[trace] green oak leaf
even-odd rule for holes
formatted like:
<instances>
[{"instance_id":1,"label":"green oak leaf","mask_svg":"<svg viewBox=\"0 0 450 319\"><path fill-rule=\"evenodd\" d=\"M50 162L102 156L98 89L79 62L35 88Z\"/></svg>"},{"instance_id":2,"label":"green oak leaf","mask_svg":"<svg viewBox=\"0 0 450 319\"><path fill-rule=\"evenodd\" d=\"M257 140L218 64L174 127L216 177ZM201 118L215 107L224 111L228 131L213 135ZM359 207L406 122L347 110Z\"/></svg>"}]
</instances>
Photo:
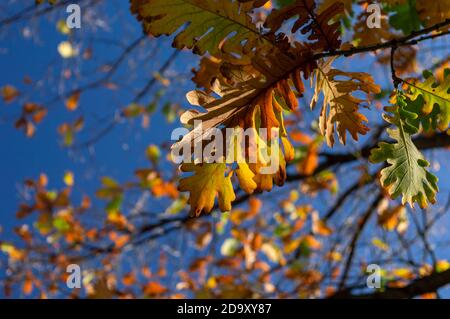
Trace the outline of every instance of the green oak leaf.
<instances>
[{"instance_id":1,"label":"green oak leaf","mask_svg":"<svg viewBox=\"0 0 450 319\"><path fill-rule=\"evenodd\" d=\"M425 82L417 82L407 81L408 91L406 94L412 101L417 101L422 104L421 110L418 117L423 117L426 122L426 118L430 118L430 114L435 116L432 122L431 128L436 129L436 123L438 128L443 131L448 128L450 121L450 69L446 69L444 72L444 80L441 84L435 79L431 72L427 71L424 72ZM424 130L428 128L424 126Z\"/></svg>"},{"instance_id":2,"label":"green oak leaf","mask_svg":"<svg viewBox=\"0 0 450 319\"><path fill-rule=\"evenodd\" d=\"M386 11L394 13L394 14L390 16L389 21L390 25L394 28L402 31L406 36L415 31L419 30L421 26L421 22L418 14L416 8L416 0L409 0L402 4L395 6L385 8Z\"/></svg>"},{"instance_id":3,"label":"green oak leaf","mask_svg":"<svg viewBox=\"0 0 450 319\"><path fill-rule=\"evenodd\" d=\"M426 132L431 132L437 129L438 123L438 118L440 117L440 113L439 106L435 105L430 113L426 114L423 111L423 106L425 102L422 96L418 96L417 100L411 101L410 99L406 99L407 104L405 108L406 111L416 114L415 118L406 119L406 122L414 127L417 132L421 128Z\"/></svg>"},{"instance_id":4,"label":"green oak leaf","mask_svg":"<svg viewBox=\"0 0 450 319\"><path fill-rule=\"evenodd\" d=\"M377 148L372 150L369 158L372 163L388 162L388 166L381 171L381 184L388 192L393 200L402 194L402 204L409 203L411 207L417 202L421 208L427 207L428 202L435 203L435 197L438 190L437 181L439 180L425 168L429 166L429 164L414 144L412 140L411 135L417 132L417 128L407 123L417 118L417 114L405 110L406 104L405 97L399 92L397 99L397 106L386 107L386 111L391 112L391 115L384 115L386 121L397 126L393 129L387 129L388 135L397 142L393 143L380 142Z\"/></svg>"}]
</instances>

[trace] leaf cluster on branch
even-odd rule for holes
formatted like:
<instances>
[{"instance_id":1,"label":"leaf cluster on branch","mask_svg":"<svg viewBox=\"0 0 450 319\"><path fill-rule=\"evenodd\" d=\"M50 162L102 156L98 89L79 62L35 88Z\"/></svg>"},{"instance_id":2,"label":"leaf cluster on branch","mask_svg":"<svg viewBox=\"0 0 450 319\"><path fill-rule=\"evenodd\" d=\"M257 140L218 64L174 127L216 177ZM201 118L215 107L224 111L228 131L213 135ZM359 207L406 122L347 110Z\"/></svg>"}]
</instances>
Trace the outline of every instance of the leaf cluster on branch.
<instances>
[{"instance_id":1,"label":"leaf cluster on branch","mask_svg":"<svg viewBox=\"0 0 450 319\"><path fill-rule=\"evenodd\" d=\"M194 176L181 179L180 190L190 192L191 213L197 216L203 212L210 212L214 206L215 195L219 196L219 206L223 212L229 210L235 197L230 178L236 173L240 186L248 193L264 190L271 191L273 183L281 186L286 178L286 163L294 158L293 147L284 123L285 114L298 111L298 99L302 98L305 90L303 81L310 78L314 93L310 103L312 109L323 95L318 128L330 147L334 146L336 134L341 143L345 145L347 133L355 140L369 131L368 119L360 113L361 106L381 90L369 73L344 71L331 67L337 56L346 56L354 53L375 51L378 47L356 47L341 40L341 20L352 6L340 1L324 1L318 9L314 0L298 0L266 14L267 1L230 0L131 0L131 9L142 22L145 32L153 36L174 35L173 46L179 49L187 48L203 57L193 79L198 86L205 89L189 92L186 97L192 105L202 107L204 112L197 109L186 111L181 117L181 122L189 126L200 120L202 127L195 127L177 143L175 147L202 145L210 128L230 128L279 129L282 142L280 146L280 163L276 173L264 175L260 169L268 164L258 156L256 163L248 163L247 159L235 166L218 163L183 165L181 170L192 172ZM440 129L446 131L449 121L449 77L442 83L436 83L433 77L428 77L425 82L405 81L405 90L389 109L395 115L384 118L398 129L388 129L388 135L398 142L394 144L380 144L379 150L374 150L371 158L373 162L387 161L391 165L381 172L381 183L393 197L402 195L402 201L412 204L416 200L422 208L434 200L437 189L436 178L426 169L427 163L412 142L411 136L422 130ZM446 18L438 16L434 6L425 7L421 1L417 0L420 19L426 27L441 22ZM400 42L397 35L374 35L376 40L387 41L394 54ZM384 1L385 10L401 10L406 5L404 1ZM355 37L363 39L360 45L374 44L364 41L366 29L360 23ZM353 94L359 90L368 98L362 99ZM255 21L256 12L262 12L259 21ZM225 141L224 150L231 149ZM404 40L414 40L414 34ZM261 143L256 135L254 143ZM246 145L246 154L251 151Z\"/></svg>"}]
</instances>

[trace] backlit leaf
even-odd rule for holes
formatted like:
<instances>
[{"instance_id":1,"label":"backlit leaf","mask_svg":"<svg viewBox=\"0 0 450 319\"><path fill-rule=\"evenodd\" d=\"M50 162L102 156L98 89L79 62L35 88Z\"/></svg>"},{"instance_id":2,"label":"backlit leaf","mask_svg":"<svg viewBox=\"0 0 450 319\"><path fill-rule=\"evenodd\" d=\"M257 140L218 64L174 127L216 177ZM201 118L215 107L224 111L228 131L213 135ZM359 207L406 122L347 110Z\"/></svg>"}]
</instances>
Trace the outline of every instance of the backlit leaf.
<instances>
[{"instance_id":1,"label":"backlit leaf","mask_svg":"<svg viewBox=\"0 0 450 319\"><path fill-rule=\"evenodd\" d=\"M402 204L409 203L411 207L415 201L423 208L427 206L428 202L434 203L437 190L437 177L430 173L426 168L429 164L414 144L410 135L416 132L415 128L408 125L405 119L409 116L414 118L418 115L403 110L406 105L405 98L399 94L397 100L398 105L387 108L388 111L392 112L392 116L387 115L385 118L388 122L397 126L395 129L387 129L388 135L395 140L395 143L380 142L377 149L372 149L370 157L370 161L374 163L386 162L390 165L381 171L381 183L391 196L394 199L402 194Z\"/></svg>"},{"instance_id":2,"label":"backlit leaf","mask_svg":"<svg viewBox=\"0 0 450 319\"><path fill-rule=\"evenodd\" d=\"M202 164L182 164L181 170L185 172L193 172L192 176L181 179L179 185L179 191L187 191L190 193L189 202L191 209L190 213L194 216L199 216L202 212L209 213L213 208L216 195L218 196L218 202L219 208L223 211L227 211L231 210L231 202L235 200L235 195L230 177L230 173L226 172L227 168L225 163L206 163Z\"/></svg>"},{"instance_id":3,"label":"backlit leaf","mask_svg":"<svg viewBox=\"0 0 450 319\"><path fill-rule=\"evenodd\" d=\"M311 101L311 108L314 108L321 92L323 95L323 100L319 123L320 131L325 136L329 146L334 146L334 133L336 129L341 143L346 144L346 133L349 132L354 139L358 141L358 134L365 135L370 129L363 123L368 121L366 117L359 112L360 104L365 101L351 95L355 91L362 91L367 94L380 92L380 87L375 84L370 74L359 72L344 72L330 67L334 59L329 59L321 64L314 74L315 82L311 78L311 82L314 87L314 95ZM339 78L348 78L344 80Z\"/></svg>"},{"instance_id":4,"label":"backlit leaf","mask_svg":"<svg viewBox=\"0 0 450 319\"><path fill-rule=\"evenodd\" d=\"M241 54L245 51L249 51L258 43L262 41L259 31L251 20L249 14L255 5L262 5L264 1L247 1L241 4L239 1L223 0L204 1L200 0L131 0L131 11L136 14L143 23L146 32L155 36L176 34L173 44L178 50L186 47L201 55L207 52L216 57L222 47L226 52ZM187 24L181 32L176 33L179 28Z\"/></svg>"}]
</instances>

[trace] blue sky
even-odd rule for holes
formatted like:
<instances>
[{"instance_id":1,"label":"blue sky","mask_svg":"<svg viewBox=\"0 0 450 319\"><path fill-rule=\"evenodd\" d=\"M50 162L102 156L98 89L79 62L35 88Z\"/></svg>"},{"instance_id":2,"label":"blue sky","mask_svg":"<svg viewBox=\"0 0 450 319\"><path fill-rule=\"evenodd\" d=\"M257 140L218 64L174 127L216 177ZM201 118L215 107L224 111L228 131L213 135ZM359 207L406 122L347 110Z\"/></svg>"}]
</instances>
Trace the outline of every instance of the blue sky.
<instances>
[{"instance_id":1,"label":"blue sky","mask_svg":"<svg viewBox=\"0 0 450 319\"><path fill-rule=\"evenodd\" d=\"M146 130L141 128L140 121L120 123L109 133L90 148L85 147L79 150L69 151L63 148L56 129L63 121L73 121L82 114L85 119L85 131L76 142L81 143L100 132L114 118L115 110L129 104L136 93L144 86L151 75L148 70L158 69L165 58L173 52L168 41L144 67L137 66L132 88L115 91L100 88L82 94L78 111L71 113L67 111L62 100L47 105L57 93L61 71L75 67L92 74L86 77L85 84L103 75L98 70L98 57L104 62L115 61L122 51L117 46L99 43L94 45L94 56L92 61L85 62L81 59L62 59L58 53L57 47L60 42L69 39L57 31L55 21L67 17L63 7L55 12L57 19L41 19L33 25L37 40L24 38L23 33L27 23L18 23L11 26L6 32L0 33L0 87L11 83L27 96L11 104L0 103L0 145L2 150L0 160L0 192L2 200L0 211L0 223L3 227L4 235L10 231L12 224L16 223L14 216L20 198L19 193L23 181L27 178L37 178L41 172L49 175L50 187L59 188L63 186L62 176L67 169L75 173L76 183L76 190L92 194L99 184L99 178L106 174L122 181L132 178L135 168L148 166L145 156L145 147L153 143L157 144L170 138L171 127L177 126L168 124L164 116L159 113L152 116L150 128ZM104 17L117 17L116 10L122 12L120 23L107 22L110 30L94 32L97 38L120 40L125 46L141 35L141 27L128 10L128 1L115 1L113 6L107 7L111 12L104 12ZM14 128L14 122L20 114L21 101L29 100L49 107L48 117L38 126L35 136L29 140L21 131ZM172 68L190 71L185 67L195 62L184 52ZM72 35L75 43L92 33L90 26L82 26L81 30L74 30ZM42 83L43 89L34 90L22 82L25 76L35 81L44 78ZM124 62L112 81L122 81L128 77L128 66ZM66 91L81 84L77 81L65 81ZM142 102L149 102L155 90L159 89L158 85ZM181 98L179 103L186 103Z\"/></svg>"}]
</instances>

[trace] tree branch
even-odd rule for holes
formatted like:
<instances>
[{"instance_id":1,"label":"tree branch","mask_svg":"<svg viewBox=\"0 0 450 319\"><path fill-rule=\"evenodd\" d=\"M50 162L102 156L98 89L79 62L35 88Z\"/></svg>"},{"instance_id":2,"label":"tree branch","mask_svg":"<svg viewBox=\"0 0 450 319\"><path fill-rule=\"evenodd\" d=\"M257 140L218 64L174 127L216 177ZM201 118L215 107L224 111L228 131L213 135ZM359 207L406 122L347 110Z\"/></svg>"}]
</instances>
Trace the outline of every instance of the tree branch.
<instances>
[{"instance_id":1,"label":"tree branch","mask_svg":"<svg viewBox=\"0 0 450 319\"><path fill-rule=\"evenodd\" d=\"M378 205L383 198L383 194L378 194L359 221L358 222L358 226L356 230L353 235L349 248L350 248L350 252L346 260L343 273L339 284L339 288L342 289L346 283L353 259L354 254L356 249L356 245L367 223Z\"/></svg>"},{"instance_id":2,"label":"tree branch","mask_svg":"<svg viewBox=\"0 0 450 319\"><path fill-rule=\"evenodd\" d=\"M402 46L414 45L426 40L431 39L450 34L448 31L435 34L418 38L417 37L436 31L443 27L450 25L450 19L446 19L446 20L424 29L417 31L412 32L410 35L400 38L396 38L392 40L386 42L373 45L353 48L346 50L340 50L329 52L319 53L314 55L314 59L320 59L325 57L338 56L343 56L348 57L357 54L361 53L365 53L375 51L381 49L385 49L397 47Z\"/></svg>"},{"instance_id":3,"label":"tree branch","mask_svg":"<svg viewBox=\"0 0 450 319\"><path fill-rule=\"evenodd\" d=\"M348 290L341 291L332 296L331 298L346 299L397 299L412 298L427 293L431 293L437 291L438 289L450 284L450 269L442 272L435 272L425 277L415 280L405 287L399 288L387 288L383 291L379 292L363 294L353 294Z\"/></svg>"}]
</instances>

